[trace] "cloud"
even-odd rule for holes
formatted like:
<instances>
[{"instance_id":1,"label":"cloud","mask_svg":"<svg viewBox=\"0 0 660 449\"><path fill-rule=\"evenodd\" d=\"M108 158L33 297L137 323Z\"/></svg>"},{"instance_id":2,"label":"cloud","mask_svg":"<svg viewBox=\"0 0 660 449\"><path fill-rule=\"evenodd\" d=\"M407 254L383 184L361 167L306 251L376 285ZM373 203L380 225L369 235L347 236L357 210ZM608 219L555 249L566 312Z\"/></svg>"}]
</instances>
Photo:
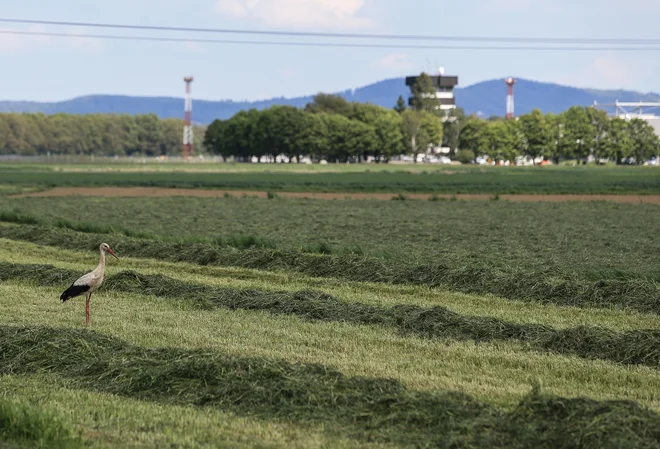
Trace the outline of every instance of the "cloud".
<instances>
[{"instance_id":1,"label":"cloud","mask_svg":"<svg viewBox=\"0 0 660 449\"><path fill-rule=\"evenodd\" d=\"M392 53L394 54L389 54L377 60L375 64L377 68L388 70L403 70L412 68L414 64L408 59L408 54L404 53Z\"/></svg>"},{"instance_id":2,"label":"cloud","mask_svg":"<svg viewBox=\"0 0 660 449\"><path fill-rule=\"evenodd\" d=\"M32 33L45 31L43 26L39 25L33 25L23 29L7 28L2 27L0 35L0 52L5 54L12 53L22 52L37 48L43 47L48 45L51 39L50 37L36 35L18 34L9 34L3 32L14 32L19 31Z\"/></svg>"},{"instance_id":3,"label":"cloud","mask_svg":"<svg viewBox=\"0 0 660 449\"><path fill-rule=\"evenodd\" d=\"M299 75L298 71L292 68L284 68L279 71L280 77L286 80L290 80L293 79Z\"/></svg>"},{"instance_id":4,"label":"cloud","mask_svg":"<svg viewBox=\"0 0 660 449\"><path fill-rule=\"evenodd\" d=\"M216 5L217 12L230 17L240 19L251 19L269 25L283 27L306 28L361 29L370 27L374 24L371 19L360 14L364 10L365 0L217 0Z\"/></svg>"},{"instance_id":5,"label":"cloud","mask_svg":"<svg viewBox=\"0 0 660 449\"><path fill-rule=\"evenodd\" d=\"M633 60L621 57L614 54L610 54L597 57L570 73L561 77L556 81L573 86L584 86L592 88L603 88L607 89L620 88L628 88L633 85L638 84L651 75L650 67L638 61Z\"/></svg>"},{"instance_id":6,"label":"cloud","mask_svg":"<svg viewBox=\"0 0 660 449\"><path fill-rule=\"evenodd\" d=\"M100 40L86 37L59 37L42 35L20 34L12 34L0 32L0 53L4 54L17 53L22 53L40 50L47 48L64 48L77 50L94 51L99 51L102 47ZM2 28L1 31L16 32L39 33L48 32L42 25L34 25L26 28ZM77 28L76 27L57 31L68 34L88 34L89 30Z\"/></svg>"}]
</instances>

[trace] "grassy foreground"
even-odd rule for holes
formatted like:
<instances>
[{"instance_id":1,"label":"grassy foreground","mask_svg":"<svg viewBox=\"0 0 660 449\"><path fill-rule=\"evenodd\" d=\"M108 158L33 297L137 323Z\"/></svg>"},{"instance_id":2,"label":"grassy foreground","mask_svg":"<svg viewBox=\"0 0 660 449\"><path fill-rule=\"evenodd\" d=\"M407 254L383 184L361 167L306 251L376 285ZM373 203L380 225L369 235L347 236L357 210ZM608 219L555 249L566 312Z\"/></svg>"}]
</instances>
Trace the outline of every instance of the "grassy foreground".
<instances>
[{"instance_id":1,"label":"grassy foreground","mask_svg":"<svg viewBox=\"0 0 660 449\"><path fill-rule=\"evenodd\" d=\"M268 310L213 309L197 303L206 288L225 285L237 292L269 291L281 275L126 258L108 267L110 278L127 268L142 271L139 276L165 275L195 285L195 292L166 289L167 297L148 295L109 282L93 299L92 320L94 332L80 331L83 313L79 299L63 305L56 298L75 272L87 270L95 255L4 240L0 245L0 260L23 264L52 262L68 272L33 271L41 280L17 270L18 278L3 280L0 289L2 347L11 348L0 369L4 374L0 394L18 400L41 400L55 411L75 409L69 419L88 441L116 446L178 444L189 448L232 441L235 447L323 447L400 446L455 442L458 447L506 447L531 441L549 447L578 438L572 429L582 429L586 422L599 419L598 432L583 441L586 447L653 447L655 415L630 403L608 403L556 398L588 396L597 400L628 399L660 411L660 373L656 368L531 351L516 341L477 342L448 335L441 341L398 332L386 326L355 323L351 320L329 321L310 320L292 313L273 314ZM356 283L348 286L327 280L299 278L290 286L294 292L300 286L334 289L347 307L378 303L383 292L392 304L441 302L460 304L459 298L439 292L418 299L410 288ZM625 311L602 311L583 310L585 319L593 311L610 329L619 332L635 326ZM481 311L506 317L506 300L484 298ZM527 315L517 317L522 323L553 316L542 304L530 305ZM184 424L163 428L191 405ZM330 397L317 388L326 381L335 386ZM248 363L251 368L218 368L229 363ZM540 393L530 394L531 385L538 379L543 387ZM209 385L221 373L233 381ZM448 422L436 412L440 408L456 418ZM287 394L267 395L274 387L286 388ZM222 401L239 393L240 402ZM571 419L555 414L559 406ZM148 421L140 413L153 414L154 422ZM638 316L652 324L655 316ZM463 301L480 302L478 298L463 297ZM277 382L277 372L286 376Z\"/></svg>"},{"instance_id":2,"label":"grassy foreground","mask_svg":"<svg viewBox=\"0 0 660 449\"><path fill-rule=\"evenodd\" d=\"M658 206L595 203L575 205L516 205L498 201L465 204L459 201L352 201L256 200L245 198L191 199L5 198L0 198L0 337L0 446L12 447L259 447L402 448L406 447L499 448L519 447L652 448L660 442L660 291L654 234ZM71 281L97 264L99 242L110 242L122 260L109 259L104 287L92 297L92 327L84 329L84 298L60 303L57 297Z\"/></svg>"},{"instance_id":3,"label":"grassy foreground","mask_svg":"<svg viewBox=\"0 0 660 449\"><path fill-rule=\"evenodd\" d=\"M0 365L0 373L27 373L44 370L62 376L77 386L160 403L185 404L226 409L239 414L306 424L324 423L328 432L348 435L359 440L394 443L405 446L464 447L504 447L539 443L558 446L580 444L585 447L650 447L660 439L660 415L628 402L600 402L582 399L567 400L543 395L536 389L511 411L504 412L460 393L407 392L398 382L386 379L349 377L317 365L290 364L280 361L228 356L206 351L179 351L172 349L144 349L128 345L121 341L90 332L48 328L0 327L0 342L9 349ZM585 425L592 429L588 436L584 435ZM64 357L57 357L52 349L56 349Z\"/></svg>"}]
</instances>

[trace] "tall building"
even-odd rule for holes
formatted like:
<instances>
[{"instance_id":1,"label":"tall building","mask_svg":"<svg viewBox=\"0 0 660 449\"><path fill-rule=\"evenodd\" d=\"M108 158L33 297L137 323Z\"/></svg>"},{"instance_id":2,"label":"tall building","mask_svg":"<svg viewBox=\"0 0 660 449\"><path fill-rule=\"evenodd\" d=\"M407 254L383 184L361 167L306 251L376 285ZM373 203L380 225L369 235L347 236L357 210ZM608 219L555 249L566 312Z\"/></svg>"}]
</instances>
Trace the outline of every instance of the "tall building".
<instances>
[{"instance_id":1,"label":"tall building","mask_svg":"<svg viewBox=\"0 0 660 449\"><path fill-rule=\"evenodd\" d=\"M453 90L458 84L458 76L444 76L444 70L441 68L438 75L429 75L436 91L435 96L439 101L438 109L448 111L456 108L456 104ZM405 84L412 89L412 87L420 76L410 76L405 79ZM409 97L408 104L412 105L412 97Z\"/></svg>"}]
</instances>

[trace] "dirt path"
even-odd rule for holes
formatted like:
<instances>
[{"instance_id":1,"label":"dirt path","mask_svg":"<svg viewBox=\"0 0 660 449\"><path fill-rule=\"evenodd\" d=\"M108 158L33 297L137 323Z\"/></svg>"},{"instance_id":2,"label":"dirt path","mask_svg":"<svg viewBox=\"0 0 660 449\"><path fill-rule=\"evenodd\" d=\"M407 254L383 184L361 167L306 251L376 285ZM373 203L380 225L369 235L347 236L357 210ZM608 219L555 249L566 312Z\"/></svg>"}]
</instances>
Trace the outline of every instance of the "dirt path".
<instances>
[{"instance_id":1,"label":"dirt path","mask_svg":"<svg viewBox=\"0 0 660 449\"><path fill-rule=\"evenodd\" d=\"M155 197L178 196L211 197L222 197L227 194L235 197L248 196L267 197L267 192L261 191L199 189L143 187L57 187L52 189L38 192L29 192L11 196L14 197L98 196L113 197ZM612 201L620 203L639 203L660 204L660 195L560 195L504 194L499 196L501 200L532 202L544 201L555 202L578 201ZM397 194L389 193L333 193L311 192L276 192L277 196L293 198L332 199L369 199L390 200ZM438 197L449 199L454 196L461 200L490 200L494 195L486 194L439 194ZM411 199L430 199L431 194L411 194L404 195Z\"/></svg>"}]
</instances>

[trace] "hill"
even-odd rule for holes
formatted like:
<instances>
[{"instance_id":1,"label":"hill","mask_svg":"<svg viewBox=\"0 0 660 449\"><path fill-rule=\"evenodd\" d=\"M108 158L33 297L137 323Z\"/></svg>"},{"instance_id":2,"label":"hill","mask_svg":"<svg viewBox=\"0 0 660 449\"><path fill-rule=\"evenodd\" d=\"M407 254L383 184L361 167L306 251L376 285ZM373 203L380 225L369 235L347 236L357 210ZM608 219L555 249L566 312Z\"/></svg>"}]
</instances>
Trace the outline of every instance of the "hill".
<instances>
[{"instance_id":1,"label":"hill","mask_svg":"<svg viewBox=\"0 0 660 449\"><path fill-rule=\"evenodd\" d=\"M149 97L110 95L90 95L59 102L0 101L0 112L42 112L47 114L60 113L86 114L91 113L122 113L135 114L154 113L163 118L175 117L180 119L183 115L183 99L174 97ZM559 113L574 105L591 105L595 101L602 103L612 102L617 99L621 101L660 101L660 95L655 93L644 93L622 90L600 90L579 88L550 83L546 83L523 79L518 79L515 89L515 114L525 114L537 107L544 112ZM504 115L506 88L503 78L456 88L455 93L457 103L468 113L475 113L485 116ZM226 100L222 101L209 101L194 99L194 119L200 123L209 123L217 118L228 118L240 110L251 108L263 109L275 105L290 105L301 107L313 99L310 95L296 98L276 98L255 102ZM381 81L365 86L336 93L352 101L373 103L386 107L393 107L399 95L408 96L409 90L405 85L403 78L394 78Z\"/></svg>"}]
</instances>

